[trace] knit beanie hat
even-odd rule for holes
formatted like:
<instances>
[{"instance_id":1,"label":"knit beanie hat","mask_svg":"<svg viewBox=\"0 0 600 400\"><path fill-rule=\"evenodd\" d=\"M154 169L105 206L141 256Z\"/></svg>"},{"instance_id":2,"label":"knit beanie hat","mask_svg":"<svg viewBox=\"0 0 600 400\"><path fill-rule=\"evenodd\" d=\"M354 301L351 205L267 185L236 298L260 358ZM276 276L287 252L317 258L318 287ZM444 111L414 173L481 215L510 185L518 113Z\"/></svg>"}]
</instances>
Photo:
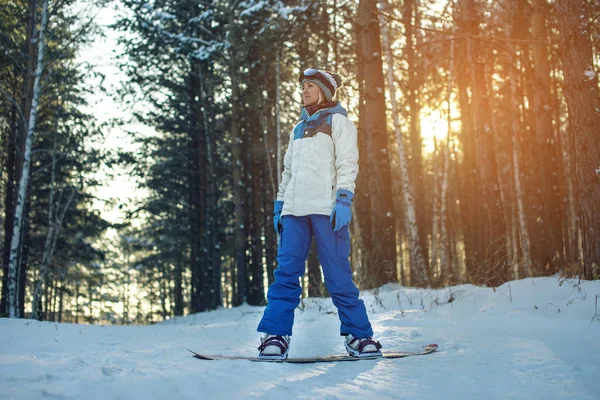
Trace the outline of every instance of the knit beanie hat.
<instances>
[{"instance_id":1,"label":"knit beanie hat","mask_svg":"<svg viewBox=\"0 0 600 400\"><path fill-rule=\"evenodd\" d=\"M311 82L317 85L323 92L328 102L331 102L336 93L337 89L343 86L343 81L340 75L329 71L316 69L317 68L308 68L299 76L299 81L302 86L306 82Z\"/></svg>"}]
</instances>

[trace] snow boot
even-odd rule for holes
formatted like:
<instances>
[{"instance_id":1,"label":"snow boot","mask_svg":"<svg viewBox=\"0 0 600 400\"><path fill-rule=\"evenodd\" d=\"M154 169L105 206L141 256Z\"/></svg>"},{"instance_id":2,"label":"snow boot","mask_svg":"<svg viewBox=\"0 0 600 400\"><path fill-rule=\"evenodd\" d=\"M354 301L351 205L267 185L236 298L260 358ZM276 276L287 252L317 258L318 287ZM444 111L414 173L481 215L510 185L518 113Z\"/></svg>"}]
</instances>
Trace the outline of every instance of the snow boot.
<instances>
[{"instance_id":1,"label":"snow boot","mask_svg":"<svg viewBox=\"0 0 600 400\"><path fill-rule=\"evenodd\" d=\"M291 337L286 335L287 336L267 334L261 340L261 344L258 348L259 352L258 358L265 359L270 359L277 360L279 359L284 360L288 357L289 348Z\"/></svg>"},{"instance_id":2,"label":"snow boot","mask_svg":"<svg viewBox=\"0 0 600 400\"><path fill-rule=\"evenodd\" d=\"M379 342L374 340L370 337L366 338L359 338L353 337L350 333L346 337L344 344L346 349L351 356L360 357L372 357L383 356L380 350L382 346Z\"/></svg>"}]
</instances>

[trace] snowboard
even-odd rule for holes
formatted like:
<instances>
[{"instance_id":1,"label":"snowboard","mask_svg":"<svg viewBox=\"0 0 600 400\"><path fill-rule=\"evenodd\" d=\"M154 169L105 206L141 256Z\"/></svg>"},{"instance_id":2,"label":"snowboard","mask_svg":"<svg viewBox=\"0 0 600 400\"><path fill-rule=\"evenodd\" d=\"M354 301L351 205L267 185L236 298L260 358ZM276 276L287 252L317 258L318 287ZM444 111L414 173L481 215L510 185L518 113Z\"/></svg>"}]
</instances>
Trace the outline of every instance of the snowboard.
<instances>
[{"instance_id":1,"label":"snowboard","mask_svg":"<svg viewBox=\"0 0 600 400\"><path fill-rule=\"evenodd\" d=\"M431 345L424 346L422 351L414 352L394 352L384 353L380 356L364 357L359 357L347 355L336 355L316 357L294 357L283 360L261 359L256 357L238 356L208 355L204 354L200 354L188 349L193 355L193 357L202 360L246 360L254 362L296 363L300 364L315 363L324 363L348 361L373 360L380 359L392 359L424 355L432 353L436 351L439 345L435 344L429 344Z\"/></svg>"}]
</instances>

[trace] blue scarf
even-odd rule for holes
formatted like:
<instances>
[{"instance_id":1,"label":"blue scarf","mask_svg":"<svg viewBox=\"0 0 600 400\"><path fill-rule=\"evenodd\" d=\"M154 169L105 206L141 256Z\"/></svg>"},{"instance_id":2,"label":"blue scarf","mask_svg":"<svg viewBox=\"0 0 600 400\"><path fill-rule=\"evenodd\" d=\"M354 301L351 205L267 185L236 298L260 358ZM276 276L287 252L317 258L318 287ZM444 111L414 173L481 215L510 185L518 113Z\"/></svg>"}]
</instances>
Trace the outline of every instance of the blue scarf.
<instances>
[{"instance_id":1,"label":"blue scarf","mask_svg":"<svg viewBox=\"0 0 600 400\"><path fill-rule=\"evenodd\" d=\"M314 134L314 130L321 126L324 123L329 126L329 135L331 132L331 128L332 118L334 114L341 114L347 118L347 111L337 102L335 106L319 110L310 116L304 107L302 107L301 114L301 120L294 130L294 140L299 139L305 136L311 136Z\"/></svg>"}]
</instances>

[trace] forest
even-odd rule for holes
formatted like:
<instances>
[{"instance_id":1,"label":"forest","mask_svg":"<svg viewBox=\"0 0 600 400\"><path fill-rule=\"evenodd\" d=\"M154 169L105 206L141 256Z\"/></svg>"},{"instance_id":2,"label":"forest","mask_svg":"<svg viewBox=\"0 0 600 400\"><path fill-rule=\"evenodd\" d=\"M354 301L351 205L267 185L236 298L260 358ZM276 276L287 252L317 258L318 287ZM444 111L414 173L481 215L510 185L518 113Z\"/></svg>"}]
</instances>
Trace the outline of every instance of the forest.
<instances>
[{"instance_id":1,"label":"forest","mask_svg":"<svg viewBox=\"0 0 600 400\"><path fill-rule=\"evenodd\" d=\"M243 305L263 305L277 265L278 235L273 225L273 206L292 127L299 121L302 101L298 75L309 66L336 72L345 80L336 97L358 129L359 169L352 207L350 259L355 283L363 291L394 282L408 287L439 288L461 284L495 287L522 278L559 275L586 280L600 280L600 3L588 0L123 0L0 0L0 238L2 259L0 316L77 323L150 324L183 315ZM111 59L127 79L112 91L95 64L81 61L79 54L109 30L119 39ZM110 220L97 205L97 190L108 182L95 173L102 168L134 178L130 192L144 193L137 202L124 204L118 191L107 206L122 209L122 219ZM302 297L328 297L314 242L306 262ZM89 101L101 92L113 98L115 108L128 109L128 116L99 121ZM105 145L106 137L115 129L124 130L134 146L115 150ZM110 9L113 19L107 26L96 21L93 9ZM131 121L152 128L152 135L127 127Z\"/></svg>"}]
</instances>

